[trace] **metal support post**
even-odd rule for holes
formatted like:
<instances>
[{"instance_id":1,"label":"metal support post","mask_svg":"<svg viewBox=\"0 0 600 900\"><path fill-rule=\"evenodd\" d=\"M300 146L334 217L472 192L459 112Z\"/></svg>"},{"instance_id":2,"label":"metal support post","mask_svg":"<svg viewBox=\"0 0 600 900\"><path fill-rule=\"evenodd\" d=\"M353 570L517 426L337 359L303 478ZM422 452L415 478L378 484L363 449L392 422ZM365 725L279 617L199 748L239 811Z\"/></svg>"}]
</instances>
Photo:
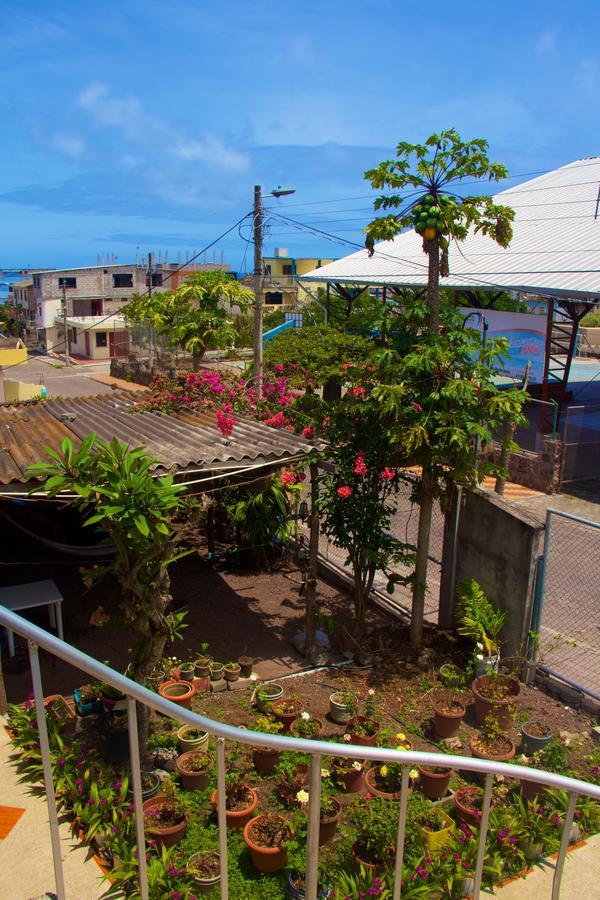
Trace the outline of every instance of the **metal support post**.
<instances>
[{"instance_id":1,"label":"metal support post","mask_svg":"<svg viewBox=\"0 0 600 900\"><path fill-rule=\"evenodd\" d=\"M479 825L479 839L474 882L473 896L473 900L478 900L480 894L484 863L485 857L486 843L491 803L491 798L494 775L488 772L485 777L485 784L482 808L482 814Z\"/></svg>"},{"instance_id":2,"label":"metal support post","mask_svg":"<svg viewBox=\"0 0 600 900\"><path fill-rule=\"evenodd\" d=\"M228 900L228 894L227 835L226 806L225 757L225 739L221 737L216 737L217 765L217 806L219 841L220 870L221 878L220 886L221 900Z\"/></svg>"},{"instance_id":3,"label":"metal support post","mask_svg":"<svg viewBox=\"0 0 600 900\"><path fill-rule=\"evenodd\" d=\"M141 773L137 724L136 700L128 695L127 700L128 727L131 769L131 783L133 794L136 824L136 838L138 857L138 867L139 889L141 900L148 900L149 895L143 808Z\"/></svg>"},{"instance_id":4,"label":"metal support post","mask_svg":"<svg viewBox=\"0 0 600 900\"><path fill-rule=\"evenodd\" d=\"M565 859L569 844L576 803L578 798L577 793L570 793L565 819L562 832L560 848L557 857L553 882L551 900L559 900L561 883Z\"/></svg>"},{"instance_id":5,"label":"metal support post","mask_svg":"<svg viewBox=\"0 0 600 900\"><path fill-rule=\"evenodd\" d=\"M56 887L56 891L58 900L66 900L66 896L61 851L57 809L53 779L49 744L38 650L37 644L29 639L28 645L39 739L48 812Z\"/></svg>"},{"instance_id":6,"label":"metal support post","mask_svg":"<svg viewBox=\"0 0 600 900\"><path fill-rule=\"evenodd\" d=\"M306 900L317 900L318 894L318 870L319 848L320 809L321 791L321 754L314 754L311 758L309 782L309 804L307 850L306 891Z\"/></svg>"},{"instance_id":7,"label":"metal support post","mask_svg":"<svg viewBox=\"0 0 600 900\"><path fill-rule=\"evenodd\" d=\"M397 837L393 900L400 900L402 883L403 865L406 826L409 780L409 769L408 765L403 765L402 770L401 789L399 813L399 821Z\"/></svg>"}]
</instances>

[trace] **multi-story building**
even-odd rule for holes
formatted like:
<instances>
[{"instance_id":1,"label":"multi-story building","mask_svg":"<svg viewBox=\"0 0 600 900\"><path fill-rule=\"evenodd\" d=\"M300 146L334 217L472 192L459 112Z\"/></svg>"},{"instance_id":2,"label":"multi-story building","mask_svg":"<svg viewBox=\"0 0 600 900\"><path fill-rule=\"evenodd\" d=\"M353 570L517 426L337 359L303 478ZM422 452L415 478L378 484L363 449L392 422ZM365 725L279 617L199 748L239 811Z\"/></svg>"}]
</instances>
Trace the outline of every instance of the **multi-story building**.
<instances>
[{"instance_id":1,"label":"multi-story building","mask_svg":"<svg viewBox=\"0 0 600 900\"><path fill-rule=\"evenodd\" d=\"M38 340L48 349L64 350L64 302L66 309L69 344L75 353L92 357L112 355L108 337L116 332L111 319L119 316L128 300L135 294L142 294L150 286L154 289L174 289L190 275L204 270L229 269L225 264L191 264L176 272L179 267L174 263L162 263L152 267L151 273L145 264L111 264L32 272L32 296ZM89 342L82 342L88 330L101 345L88 346ZM123 340L114 345L120 349L119 355L125 352ZM74 331L79 333L78 339L73 340ZM99 353L89 352L97 348Z\"/></svg>"},{"instance_id":2,"label":"multi-story building","mask_svg":"<svg viewBox=\"0 0 600 900\"><path fill-rule=\"evenodd\" d=\"M35 330L36 318L36 305L33 292L33 281L31 278L12 283L12 297L18 319L25 323L26 328L28 332Z\"/></svg>"},{"instance_id":3,"label":"multi-story building","mask_svg":"<svg viewBox=\"0 0 600 900\"><path fill-rule=\"evenodd\" d=\"M265 269L264 300L266 306L283 306L291 309L311 301L312 295L316 295L320 284L313 282L307 290L298 279L304 274L333 261L327 258L301 258L289 257L287 248L275 248L274 257L263 257Z\"/></svg>"}]
</instances>

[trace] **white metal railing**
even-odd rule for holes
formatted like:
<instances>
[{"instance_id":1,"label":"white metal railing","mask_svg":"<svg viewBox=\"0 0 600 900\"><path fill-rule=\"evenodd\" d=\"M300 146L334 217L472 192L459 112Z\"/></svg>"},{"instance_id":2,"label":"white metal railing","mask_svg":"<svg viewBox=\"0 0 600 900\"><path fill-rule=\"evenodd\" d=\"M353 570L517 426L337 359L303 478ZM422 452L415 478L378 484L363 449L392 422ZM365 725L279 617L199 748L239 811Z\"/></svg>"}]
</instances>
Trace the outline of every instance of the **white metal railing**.
<instances>
[{"instance_id":1,"label":"white metal railing","mask_svg":"<svg viewBox=\"0 0 600 900\"><path fill-rule=\"evenodd\" d=\"M552 900L558 900L565 858L569 843L576 803L580 794L600 801L600 787L580 780L521 766L454 755L420 751L401 751L387 748L358 746L260 733L228 725L182 708L73 647L0 605L0 624L27 639L49 817L57 895L60 900L66 900L55 797L38 651L40 647L96 679L110 685L126 695L139 870L139 891L141 900L149 899L146 859L141 776L137 726L136 701L184 724L195 726L215 736L216 746L218 802L217 806L222 900L228 900L227 838L225 772L225 740L280 750L301 752L310 755L306 887L306 900L317 900L321 774L321 760L323 755L401 764L402 772L394 878L393 900L400 900L410 769L416 765L429 765L466 770L485 776L477 855L472 896L476 900L480 895L493 784L495 775L532 782L567 791L569 796L553 878Z\"/></svg>"}]
</instances>

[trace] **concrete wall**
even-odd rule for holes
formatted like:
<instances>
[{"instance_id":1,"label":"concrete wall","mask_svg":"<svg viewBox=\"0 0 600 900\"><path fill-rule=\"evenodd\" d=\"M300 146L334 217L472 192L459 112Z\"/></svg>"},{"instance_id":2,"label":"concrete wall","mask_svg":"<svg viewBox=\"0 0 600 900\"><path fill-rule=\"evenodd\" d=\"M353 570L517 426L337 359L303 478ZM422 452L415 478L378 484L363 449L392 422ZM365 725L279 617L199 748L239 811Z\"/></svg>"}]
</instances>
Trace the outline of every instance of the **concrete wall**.
<instances>
[{"instance_id":1,"label":"concrete wall","mask_svg":"<svg viewBox=\"0 0 600 900\"><path fill-rule=\"evenodd\" d=\"M41 395L42 391L42 385L36 384L22 383L22 382L5 379L4 383L5 401L8 402L25 401Z\"/></svg>"},{"instance_id":2,"label":"concrete wall","mask_svg":"<svg viewBox=\"0 0 600 900\"><path fill-rule=\"evenodd\" d=\"M509 657L523 656L531 619L537 558L542 552L544 522L536 516L502 499L492 492L477 489L473 491L463 491L457 535L455 586L467 579L476 579L492 602L508 613L508 619L503 632L503 655ZM452 582L453 537L451 528L445 534L440 597L440 621L449 621L448 611L453 609Z\"/></svg>"},{"instance_id":3,"label":"concrete wall","mask_svg":"<svg viewBox=\"0 0 600 900\"><path fill-rule=\"evenodd\" d=\"M541 450L534 452L523 450L516 451L510 455L507 467L510 481L523 485L530 488L551 494L560 490L562 469L563 451L563 445L561 441L544 436ZM481 458L487 461L499 462L501 451L499 445L495 445L481 453Z\"/></svg>"}]
</instances>

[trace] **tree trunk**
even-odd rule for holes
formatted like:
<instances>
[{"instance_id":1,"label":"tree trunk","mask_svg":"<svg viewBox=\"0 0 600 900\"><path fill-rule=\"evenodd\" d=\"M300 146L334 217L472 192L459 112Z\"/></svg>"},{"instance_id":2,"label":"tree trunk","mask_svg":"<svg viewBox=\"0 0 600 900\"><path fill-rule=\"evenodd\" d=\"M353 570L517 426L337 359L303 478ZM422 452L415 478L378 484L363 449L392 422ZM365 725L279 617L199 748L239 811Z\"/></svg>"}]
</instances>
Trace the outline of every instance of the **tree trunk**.
<instances>
[{"instance_id":1,"label":"tree trunk","mask_svg":"<svg viewBox=\"0 0 600 900\"><path fill-rule=\"evenodd\" d=\"M192 363L193 371L195 372L199 371L200 367L201 361L204 355L204 350L199 352L192 352Z\"/></svg>"},{"instance_id":2,"label":"tree trunk","mask_svg":"<svg viewBox=\"0 0 600 900\"><path fill-rule=\"evenodd\" d=\"M410 635L412 643L417 645L422 641L428 559L433 506L436 484L431 472L424 464L422 474L419 520L416 555L415 580L413 590ZM438 335L440 331L440 293L439 286L440 272L439 241L437 237L428 243L428 275L427 300L430 312L429 317L429 327L433 335Z\"/></svg>"},{"instance_id":3,"label":"tree trunk","mask_svg":"<svg viewBox=\"0 0 600 900\"><path fill-rule=\"evenodd\" d=\"M0 656L0 715L5 715L7 711L8 706L3 673L2 668L2 662Z\"/></svg>"},{"instance_id":4,"label":"tree trunk","mask_svg":"<svg viewBox=\"0 0 600 900\"><path fill-rule=\"evenodd\" d=\"M319 536L319 517L318 502L319 496L318 473L318 463L310 463L311 495L311 501L309 523L309 548L305 599L306 603L305 616L305 632L306 636L304 650L304 655L309 658L314 652L316 644L316 632L315 611L317 587L317 575Z\"/></svg>"}]
</instances>

